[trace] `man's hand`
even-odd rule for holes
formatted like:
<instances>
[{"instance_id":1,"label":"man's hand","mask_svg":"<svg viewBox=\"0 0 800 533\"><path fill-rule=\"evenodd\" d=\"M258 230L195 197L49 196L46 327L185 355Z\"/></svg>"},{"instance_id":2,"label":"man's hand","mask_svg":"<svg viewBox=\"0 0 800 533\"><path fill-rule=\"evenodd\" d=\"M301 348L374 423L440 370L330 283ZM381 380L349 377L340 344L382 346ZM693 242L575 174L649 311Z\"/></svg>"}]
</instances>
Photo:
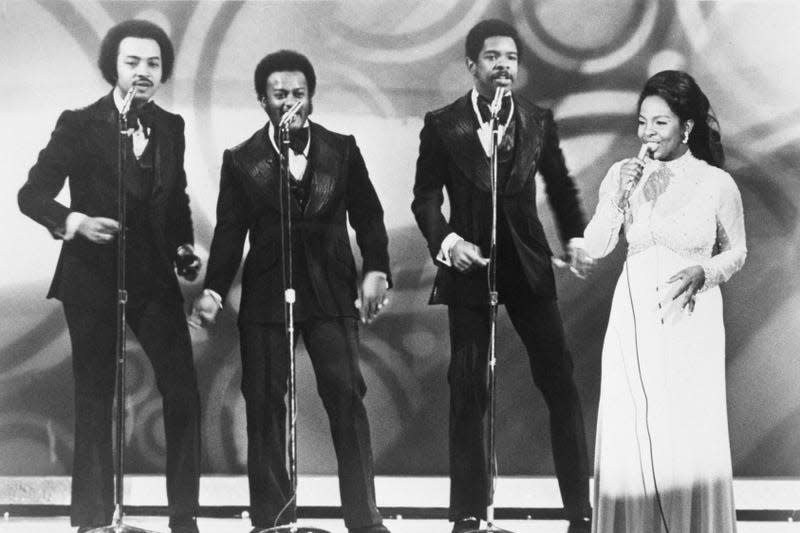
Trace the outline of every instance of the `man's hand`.
<instances>
[{"instance_id":1,"label":"man's hand","mask_svg":"<svg viewBox=\"0 0 800 533\"><path fill-rule=\"evenodd\" d=\"M451 263L458 271L463 273L476 268L485 267L489 264L489 259L482 256L479 246L462 239L453 245L450 251L450 257Z\"/></svg>"},{"instance_id":2,"label":"man's hand","mask_svg":"<svg viewBox=\"0 0 800 533\"><path fill-rule=\"evenodd\" d=\"M98 244L107 244L113 241L120 228L117 221L109 218L101 217L87 217L82 220L75 232L91 242Z\"/></svg>"},{"instance_id":3,"label":"man's hand","mask_svg":"<svg viewBox=\"0 0 800 533\"><path fill-rule=\"evenodd\" d=\"M191 282L196 279L202 266L202 260L195 254L192 245L184 244L178 248L175 259L175 266L178 275Z\"/></svg>"},{"instance_id":4,"label":"man's hand","mask_svg":"<svg viewBox=\"0 0 800 533\"><path fill-rule=\"evenodd\" d=\"M590 256L586 252L582 245L571 241L567 245L567 256L571 272L581 279L585 279L590 275L596 261Z\"/></svg>"},{"instance_id":5,"label":"man's hand","mask_svg":"<svg viewBox=\"0 0 800 533\"><path fill-rule=\"evenodd\" d=\"M668 283L679 282L671 299L676 300L680 299L681 308L686 309L687 307L690 314L693 312L695 305L695 294L702 288L705 283L705 272L702 267L698 265L694 265L686 268L680 271L667 280Z\"/></svg>"},{"instance_id":6,"label":"man's hand","mask_svg":"<svg viewBox=\"0 0 800 533\"><path fill-rule=\"evenodd\" d=\"M363 323L371 323L377 316L383 307L387 305L389 301L388 294L388 283L385 272L371 271L365 274L362 283L359 297L355 302L355 306L360 312L360 318Z\"/></svg>"},{"instance_id":7,"label":"man's hand","mask_svg":"<svg viewBox=\"0 0 800 533\"><path fill-rule=\"evenodd\" d=\"M552 256L553 265L559 268L569 268L572 273L581 279L586 279L590 274L596 262L592 257L588 255L583 247L583 238L574 238L569 241L566 246L566 251L562 257Z\"/></svg>"},{"instance_id":8,"label":"man's hand","mask_svg":"<svg viewBox=\"0 0 800 533\"><path fill-rule=\"evenodd\" d=\"M188 323L191 327L200 328L204 327L215 322L216 316L220 308L218 301L210 294L206 291L195 300L192 307L192 313L188 319Z\"/></svg>"}]
</instances>

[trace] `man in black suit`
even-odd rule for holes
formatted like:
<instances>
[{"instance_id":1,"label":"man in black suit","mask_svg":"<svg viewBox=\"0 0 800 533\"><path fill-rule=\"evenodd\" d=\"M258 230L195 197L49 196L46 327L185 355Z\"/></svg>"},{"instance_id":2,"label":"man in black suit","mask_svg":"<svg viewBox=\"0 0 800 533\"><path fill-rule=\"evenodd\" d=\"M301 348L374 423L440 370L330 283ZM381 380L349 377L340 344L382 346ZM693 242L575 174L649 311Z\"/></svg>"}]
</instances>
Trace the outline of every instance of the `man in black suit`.
<instances>
[{"instance_id":1,"label":"man in black suit","mask_svg":"<svg viewBox=\"0 0 800 533\"><path fill-rule=\"evenodd\" d=\"M265 56L255 69L255 87L259 102L268 115L268 123L240 145L224 152L217 210L217 222L211 246L204 293L195 303L192 321L197 324L213 321L229 290L241 261L245 237L249 233L250 250L243 269L239 325L243 376L242 389L246 406L251 518L255 531L294 521L287 509L292 490L285 464L285 404L289 358L284 317L284 288L282 265L279 144L276 123L298 100L303 105L290 123L291 145L288 162L291 174L292 269L295 294L294 317L314 367L319 392L330 421L337 463L345 524L351 532L377 533L386 531L376 507L369 426L363 402L366 387L359 368L358 318L370 322L384 305L390 282L388 240L381 206L354 138L332 132L308 120L317 79L308 58L294 51L284 50ZM359 297L356 286L357 275L347 229L348 217L362 253L364 274Z\"/></svg>"},{"instance_id":2,"label":"man in black suit","mask_svg":"<svg viewBox=\"0 0 800 533\"><path fill-rule=\"evenodd\" d=\"M117 287L117 196L119 113L129 88L135 91L128 123L132 128L123 145L126 153L123 175L127 207L127 320L153 366L158 389L163 399L170 526L173 533L196 533L200 453L199 396L190 340L175 270L189 280L196 278L200 264L193 251L193 230L184 169L184 120L151 102L161 83L170 77L174 60L172 44L162 29L147 21L128 20L112 28L101 43L99 63L103 76L113 87L110 93L82 110L62 112L48 145L42 150L18 196L20 209L64 242L48 297L61 299L70 333L75 384L75 441L72 484L71 522L80 532L111 524L114 503L112 444L112 405L114 400ZM71 203L68 207L54 200L68 177Z\"/></svg>"},{"instance_id":3,"label":"man in black suit","mask_svg":"<svg viewBox=\"0 0 800 533\"><path fill-rule=\"evenodd\" d=\"M489 113L488 106L498 86L510 90L517 72L520 44L515 28L498 20L484 20L472 28L466 38L466 63L474 81L474 89L451 104L426 115L420 139L412 210L438 268L430 303L448 305L452 357L447 377L450 385L450 424L449 433L451 490L449 515L455 533L477 529L486 512L488 483L482 421L487 406L486 383L490 317L487 270L492 220ZM581 272L590 262L572 239L580 237L585 224L576 187L565 166L552 113L507 92L499 117L501 141L498 152L497 283L500 303L504 303L512 323L527 350L534 382L543 394L550 411L551 438L558 480L564 505L574 531L582 531L590 514L588 495L588 462L583 422L577 390L572 376L573 362L566 347L562 323L557 306L550 249L537 213L535 174L540 171L574 270ZM447 190L450 206L450 221L442 214L443 188Z\"/></svg>"}]
</instances>

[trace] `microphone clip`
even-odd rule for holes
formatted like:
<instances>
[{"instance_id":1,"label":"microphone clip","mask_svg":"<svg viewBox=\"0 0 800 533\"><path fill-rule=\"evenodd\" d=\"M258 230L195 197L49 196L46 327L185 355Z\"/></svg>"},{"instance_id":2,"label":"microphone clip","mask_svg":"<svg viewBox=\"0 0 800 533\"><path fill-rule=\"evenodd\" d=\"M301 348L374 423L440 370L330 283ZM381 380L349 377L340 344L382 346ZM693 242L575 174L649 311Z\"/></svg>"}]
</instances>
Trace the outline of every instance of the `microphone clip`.
<instances>
[{"instance_id":1,"label":"microphone clip","mask_svg":"<svg viewBox=\"0 0 800 533\"><path fill-rule=\"evenodd\" d=\"M506 90L502 87L497 87L495 93L494 97L489 107L490 112L492 120L497 120L500 111L502 106L502 100L505 94Z\"/></svg>"}]
</instances>

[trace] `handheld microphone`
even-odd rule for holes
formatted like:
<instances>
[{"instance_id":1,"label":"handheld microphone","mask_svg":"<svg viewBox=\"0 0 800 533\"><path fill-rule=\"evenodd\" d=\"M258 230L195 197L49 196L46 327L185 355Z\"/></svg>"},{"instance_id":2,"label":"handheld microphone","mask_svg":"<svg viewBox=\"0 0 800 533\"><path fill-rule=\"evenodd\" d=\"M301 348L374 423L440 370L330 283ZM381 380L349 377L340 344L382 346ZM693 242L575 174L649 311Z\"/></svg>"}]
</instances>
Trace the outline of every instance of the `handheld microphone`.
<instances>
[{"instance_id":1,"label":"handheld microphone","mask_svg":"<svg viewBox=\"0 0 800 533\"><path fill-rule=\"evenodd\" d=\"M653 142L647 142L642 144L637 157L642 160L646 155L651 155L656 149L657 145Z\"/></svg>"},{"instance_id":2,"label":"handheld microphone","mask_svg":"<svg viewBox=\"0 0 800 533\"><path fill-rule=\"evenodd\" d=\"M651 155L655 150L655 143L648 142L642 144L637 157L638 159L642 159L649 154ZM633 180L627 184L623 194L623 201L625 205L628 205L630 195L633 189L636 185L638 183L639 179Z\"/></svg>"},{"instance_id":3,"label":"handheld microphone","mask_svg":"<svg viewBox=\"0 0 800 533\"><path fill-rule=\"evenodd\" d=\"M289 110L284 113L280 120L278 127L280 128L288 126L288 123L292 120L294 116L299 110L302 107L303 103L302 101L297 101Z\"/></svg>"}]
</instances>

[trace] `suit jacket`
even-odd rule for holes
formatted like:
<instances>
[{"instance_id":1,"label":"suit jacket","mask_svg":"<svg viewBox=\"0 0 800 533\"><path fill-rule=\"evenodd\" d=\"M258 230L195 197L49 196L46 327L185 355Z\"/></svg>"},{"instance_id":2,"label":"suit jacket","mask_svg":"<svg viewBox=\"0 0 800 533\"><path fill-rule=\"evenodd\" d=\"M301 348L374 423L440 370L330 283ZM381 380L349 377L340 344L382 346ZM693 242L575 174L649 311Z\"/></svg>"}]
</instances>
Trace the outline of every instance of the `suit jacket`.
<instances>
[{"instance_id":1,"label":"suit jacket","mask_svg":"<svg viewBox=\"0 0 800 533\"><path fill-rule=\"evenodd\" d=\"M479 246L486 257L489 253L492 209L490 160L486 156L476 132L478 125L469 93L451 104L426 115L421 133L412 207L417 222L428 243L430 254L435 259L446 236L452 232ZM537 212L535 175L539 171L544 178L545 188L563 240L581 236L585 223L576 187L566 168L552 113L514 95L516 125L515 154L510 176L498 193L499 216L505 216L525 277L534 294L549 297L555 297L555 284L550 258L552 254ZM432 304L486 305L488 301L488 289L485 269L462 274L451 267L438 263L439 267L430 300ZM446 220L442 212L443 188L447 191L450 208L450 220Z\"/></svg>"},{"instance_id":2,"label":"suit jacket","mask_svg":"<svg viewBox=\"0 0 800 533\"><path fill-rule=\"evenodd\" d=\"M358 317L354 302L357 295L357 274L347 228L347 219L354 230L363 260L362 272L381 271L389 275L388 238L383 219L383 211L354 138L332 132L315 123L310 123L309 169L311 176L309 197L304 211L292 198L293 247L305 256L310 284L323 314L330 317ZM280 200L280 168L279 159L268 137L267 125L240 145L224 152L217 209L217 222L211 246L205 285L225 298L240 265L245 237L249 231L250 250L244 264L239 318L243 321L278 323L284 321Z\"/></svg>"},{"instance_id":3,"label":"suit jacket","mask_svg":"<svg viewBox=\"0 0 800 533\"><path fill-rule=\"evenodd\" d=\"M48 145L41 151L17 197L21 211L47 228L55 239L64 238L66 217L74 210L92 217L118 218L117 184L118 164L118 112L111 92L89 106L78 110L64 111L59 118ZM182 244L193 244L193 230L184 167L184 120L178 115L172 114L156 106L150 142L153 146L154 182L149 201L150 226L156 255L153 267L160 278L168 281L168 290L160 296L179 300L183 298L172 266L176 250ZM77 235L73 239L64 242L48 296L73 304L94 307L116 305L116 243L97 245ZM71 203L68 207L54 200L68 176Z\"/></svg>"}]
</instances>

